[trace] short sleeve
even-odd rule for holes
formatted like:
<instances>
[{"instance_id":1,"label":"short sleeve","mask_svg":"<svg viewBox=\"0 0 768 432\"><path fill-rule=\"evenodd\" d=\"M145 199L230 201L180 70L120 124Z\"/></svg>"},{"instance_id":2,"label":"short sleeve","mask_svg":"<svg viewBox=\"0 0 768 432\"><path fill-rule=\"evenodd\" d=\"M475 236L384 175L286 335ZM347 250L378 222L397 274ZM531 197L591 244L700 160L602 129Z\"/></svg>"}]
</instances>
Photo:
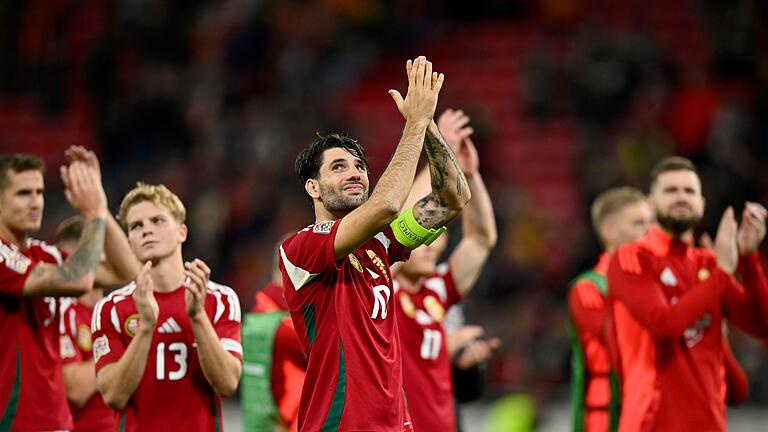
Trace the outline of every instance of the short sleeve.
<instances>
[{"instance_id":1,"label":"short sleeve","mask_svg":"<svg viewBox=\"0 0 768 432\"><path fill-rule=\"evenodd\" d=\"M103 367L119 360L126 348L112 318L113 310L116 317L117 315L116 305L111 301L110 297L106 297L99 302L95 308L91 324L93 357L96 374Z\"/></svg>"},{"instance_id":2,"label":"short sleeve","mask_svg":"<svg viewBox=\"0 0 768 432\"><path fill-rule=\"evenodd\" d=\"M60 320L61 320L59 328L60 332L60 354L63 365L82 362L83 358L81 351L77 347L77 332L76 311L73 306L72 302L62 301Z\"/></svg>"},{"instance_id":3,"label":"short sleeve","mask_svg":"<svg viewBox=\"0 0 768 432\"><path fill-rule=\"evenodd\" d=\"M295 290L301 289L326 269L336 266L334 247L335 238L339 225L338 220L320 222L303 230L286 240L280 247L280 260L284 278L284 282L289 282Z\"/></svg>"},{"instance_id":4,"label":"short sleeve","mask_svg":"<svg viewBox=\"0 0 768 432\"><path fill-rule=\"evenodd\" d=\"M37 263L28 257L16 251L9 248L5 244L0 244L0 295L19 297L22 296L23 288L27 278Z\"/></svg>"},{"instance_id":5,"label":"short sleeve","mask_svg":"<svg viewBox=\"0 0 768 432\"><path fill-rule=\"evenodd\" d=\"M34 268L41 262L57 265L61 265L67 257L65 253L56 247L45 243L34 240L28 249L30 256L25 255L16 249L0 242L0 295L20 297L23 295L23 288L29 275Z\"/></svg>"},{"instance_id":6,"label":"short sleeve","mask_svg":"<svg viewBox=\"0 0 768 432\"><path fill-rule=\"evenodd\" d=\"M215 299L217 305L214 309L212 322L215 331L224 349L229 352L241 361L243 357L243 351L241 341L241 310L238 296L232 288L214 283L210 283L209 288L211 293Z\"/></svg>"},{"instance_id":7,"label":"short sleeve","mask_svg":"<svg viewBox=\"0 0 768 432\"><path fill-rule=\"evenodd\" d=\"M389 262L390 265L394 263L407 260L411 252L398 242L390 226L386 226L384 230L376 237L382 236L387 239L388 243L385 246L387 250Z\"/></svg>"}]
</instances>

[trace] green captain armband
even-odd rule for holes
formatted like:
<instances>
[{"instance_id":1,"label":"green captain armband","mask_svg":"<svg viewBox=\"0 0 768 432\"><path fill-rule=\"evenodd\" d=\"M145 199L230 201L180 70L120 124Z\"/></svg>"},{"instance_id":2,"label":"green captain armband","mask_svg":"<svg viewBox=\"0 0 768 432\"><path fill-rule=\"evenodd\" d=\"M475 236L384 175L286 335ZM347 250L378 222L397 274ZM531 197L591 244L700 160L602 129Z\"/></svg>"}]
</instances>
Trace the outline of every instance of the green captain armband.
<instances>
[{"instance_id":1,"label":"green captain armband","mask_svg":"<svg viewBox=\"0 0 768 432\"><path fill-rule=\"evenodd\" d=\"M443 233L447 230L445 226L436 229L429 229L425 228L418 223L413 215L413 209L409 208L390 224L393 231L398 242L407 248L414 249L422 245L429 245Z\"/></svg>"}]
</instances>

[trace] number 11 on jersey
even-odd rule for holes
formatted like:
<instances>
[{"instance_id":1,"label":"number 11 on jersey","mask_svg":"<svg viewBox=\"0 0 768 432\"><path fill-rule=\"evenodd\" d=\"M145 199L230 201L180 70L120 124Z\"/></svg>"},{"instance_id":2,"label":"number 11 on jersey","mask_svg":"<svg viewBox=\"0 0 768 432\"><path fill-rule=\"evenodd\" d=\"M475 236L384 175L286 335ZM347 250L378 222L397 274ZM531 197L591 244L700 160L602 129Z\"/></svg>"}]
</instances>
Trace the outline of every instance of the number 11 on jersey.
<instances>
[{"instance_id":1,"label":"number 11 on jersey","mask_svg":"<svg viewBox=\"0 0 768 432\"><path fill-rule=\"evenodd\" d=\"M429 360L435 360L439 355L442 339L442 335L439 330L429 329L424 329L420 353L422 359Z\"/></svg>"}]
</instances>

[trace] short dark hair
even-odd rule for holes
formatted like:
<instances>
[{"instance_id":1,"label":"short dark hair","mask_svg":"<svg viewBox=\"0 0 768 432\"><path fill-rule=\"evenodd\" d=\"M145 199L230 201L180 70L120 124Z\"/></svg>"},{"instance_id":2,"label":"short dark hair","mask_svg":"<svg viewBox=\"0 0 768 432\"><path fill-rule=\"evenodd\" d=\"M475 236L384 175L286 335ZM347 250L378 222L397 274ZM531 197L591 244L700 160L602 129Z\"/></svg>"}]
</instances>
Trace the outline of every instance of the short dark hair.
<instances>
[{"instance_id":1,"label":"short dark hair","mask_svg":"<svg viewBox=\"0 0 768 432\"><path fill-rule=\"evenodd\" d=\"M632 187L624 186L610 189L598 195L591 207L591 216L593 228L599 239L603 241L602 237L600 233L600 228L606 218L630 204L645 201L646 198L641 191Z\"/></svg>"},{"instance_id":2,"label":"short dark hair","mask_svg":"<svg viewBox=\"0 0 768 432\"><path fill-rule=\"evenodd\" d=\"M81 216L77 215L69 218L60 223L56 230L55 239L55 243L58 244L65 241L77 241L80 239L84 226L84 220Z\"/></svg>"},{"instance_id":3,"label":"short dark hair","mask_svg":"<svg viewBox=\"0 0 768 432\"><path fill-rule=\"evenodd\" d=\"M650 175L650 182L651 188L657 181L659 176L664 173L672 171L679 171L681 170L690 171L698 175L697 170L693 162L686 158L677 156L672 156L664 159L657 163L652 169Z\"/></svg>"},{"instance_id":4,"label":"short dark hair","mask_svg":"<svg viewBox=\"0 0 768 432\"><path fill-rule=\"evenodd\" d=\"M337 133L330 133L324 136L317 133L317 138L304 149L298 156L295 162L295 170L300 180L303 188L308 179L318 179L323 159L323 155L326 150L333 148L340 148L344 149L363 162L365 169L368 170L369 165L365 151L358 141L346 135Z\"/></svg>"},{"instance_id":5,"label":"short dark hair","mask_svg":"<svg viewBox=\"0 0 768 432\"><path fill-rule=\"evenodd\" d=\"M0 155L0 193L8 186L9 180L8 172L12 170L17 173L33 170L43 172L44 170L44 163L39 157L27 154L16 154Z\"/></svg>"}]
</instances>

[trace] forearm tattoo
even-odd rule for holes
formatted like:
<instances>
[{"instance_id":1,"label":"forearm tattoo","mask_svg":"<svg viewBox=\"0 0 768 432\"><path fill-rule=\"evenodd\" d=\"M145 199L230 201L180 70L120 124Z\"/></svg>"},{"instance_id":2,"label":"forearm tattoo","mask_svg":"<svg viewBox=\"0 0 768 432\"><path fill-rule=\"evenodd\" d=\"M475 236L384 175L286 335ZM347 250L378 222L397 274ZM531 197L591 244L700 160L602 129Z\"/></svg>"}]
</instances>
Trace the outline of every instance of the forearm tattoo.
<instances>
[{"instance_id":1,"label":"forearm tattoo","mask_svg":"<svg viewBox=\"0 0 768 432\"><path fill-rule=\"evenodd\" d=\"M105 235L105 219L97 218L85 224L80 241L76 249L68 259L58 269L57 279L63 282L72 282L80 279L86 274L95 270L99 264L102 254Z\"/></svg>"},{"instance_id":2,"label":"forearm tattoo","mask_svg":"<svg viewBox=\"0 0 768 432\"><path fill-rule=\"evenodd\" d=\"M425 136L425 147L429 161L430 175L432 190L439 194L446 191L451 181L455 181L456 185L456 196L461 197L467 188L466 181L456 160L455 156L448 145L440 134L434 135L428 132Z\"/></svg>"}]
</instances>

